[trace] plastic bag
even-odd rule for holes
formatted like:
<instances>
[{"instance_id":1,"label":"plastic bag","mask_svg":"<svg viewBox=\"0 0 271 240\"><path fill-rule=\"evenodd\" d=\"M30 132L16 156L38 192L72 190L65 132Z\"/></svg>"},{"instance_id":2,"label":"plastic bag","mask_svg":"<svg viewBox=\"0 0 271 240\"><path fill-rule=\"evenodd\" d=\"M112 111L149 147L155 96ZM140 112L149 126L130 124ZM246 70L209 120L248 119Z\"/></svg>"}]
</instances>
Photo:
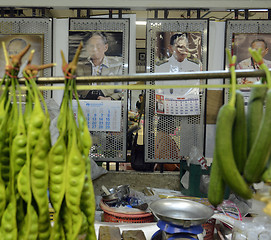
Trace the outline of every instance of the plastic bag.
<instances>
[{"instance_id":1,"label":"plastic bag","mask_svg":"<svg viewBox=\"0 0 271 240\"><path fill-rule=\"evenodd\" d=\"M207 169L206 170L208 169L207 162L207 161L202 154L201 154L196 146L193 146L191 149L189 156L189 160L188 158L187 163L188 167L190 163L197 165L201 165L202 170L203 169Z\"/></svg>"}]
</instances>

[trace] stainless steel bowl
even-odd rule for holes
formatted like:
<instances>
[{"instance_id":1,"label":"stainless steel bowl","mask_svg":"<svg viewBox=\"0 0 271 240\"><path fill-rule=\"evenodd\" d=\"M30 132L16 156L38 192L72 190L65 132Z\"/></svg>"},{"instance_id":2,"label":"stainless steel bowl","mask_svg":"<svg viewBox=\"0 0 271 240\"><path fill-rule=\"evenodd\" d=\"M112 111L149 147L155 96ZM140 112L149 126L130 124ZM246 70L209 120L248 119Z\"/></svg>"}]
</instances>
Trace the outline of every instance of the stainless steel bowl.
<instances>
[{"instance_id":1,"label":"stainless steel bowl","mask_svg":"<svg viewBox=\"0 0 271 240\"><path fill-rule=\"evenodd\" d=\"M191 200L172 198L170 199L160 199L151 203L149 208L156 217L161 220L169 222L173 224L178 225L185 227L195 226L196 225L200 225L206 222L214 213L213 209L207 206L197 202Z\"/></svg>"},{"instance_id":2,"label":"stainless steel bowl","mask_svg":"<svg viewBox=\"0 0 271 240\"><path fill-rule=\"evenodd\" d=\"M105 203L113 204L119 202L126 199L130 194L130 190L129 185L120 185L115 188L112 188L108 190L109 192L109 194L106 194L105 192L101 195Z\"/></svg>"},{"instance_id":3,"label":"stainless steel bowl","mask_svg":"<svg viewBox=\"0 0 271 240\"><path fill-rule=\"evenodd\" d=\"M105 203L106 202L114 203L119 201L119 195L115 188L110 188L112 189L107 190L111 193L109 194L104 193L101 195Z\"/></svg>"},{"instance_id":4,"label":"stainless steel bowl","mask_svg":"<svg viewBox=\"0 0 271 240\"><path fill-rule=\"evenodd\" d=\"M129 197L130 193L130 190L129 185L121 185L117 186L116 190L119 194L119 196L121 199L125 199L125 198Z\"/></svg>"}]
</instances>

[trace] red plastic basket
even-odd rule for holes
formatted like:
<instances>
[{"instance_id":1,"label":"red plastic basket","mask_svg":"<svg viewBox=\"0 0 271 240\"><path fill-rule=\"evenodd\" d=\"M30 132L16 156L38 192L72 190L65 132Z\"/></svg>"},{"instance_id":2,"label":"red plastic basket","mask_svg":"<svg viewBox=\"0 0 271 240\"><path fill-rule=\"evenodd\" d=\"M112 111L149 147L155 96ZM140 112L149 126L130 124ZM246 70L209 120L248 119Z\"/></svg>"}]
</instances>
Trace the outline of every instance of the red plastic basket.
<instances>
[{"instance_id":1,"label":"red plastic basket","mask_svg":"<svg viewBox=\"0 0 271 240\"><path fill-rule=\"evenodd\" d=\"M152 222L154 221L154 217L152 213L147 213L142 211L140 212L130 212L129 214L125 213L121 213L117 212L112 208L111 208L108 206L102 201L101 200L100 205L101 208L104 212L104 222L109 222L128 223L145 223Z\"/></svg>"}]
</instances>

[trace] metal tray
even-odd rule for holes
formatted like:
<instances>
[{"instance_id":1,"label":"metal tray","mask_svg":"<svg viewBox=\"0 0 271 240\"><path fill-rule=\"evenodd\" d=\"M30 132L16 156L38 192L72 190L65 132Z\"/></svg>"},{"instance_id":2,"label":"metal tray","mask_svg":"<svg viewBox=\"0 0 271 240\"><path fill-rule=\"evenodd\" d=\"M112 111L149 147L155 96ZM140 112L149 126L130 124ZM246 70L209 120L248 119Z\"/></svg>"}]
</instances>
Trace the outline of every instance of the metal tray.
<instances>
[{"instance_id":1,"label":"metal tray","mask_svg":"<svg viewBox=\"0 0 271 240\"><path fill-rule=\"evenodd\" d=\"M151 203L149 207L152 212L158 219L169 222L173 224L185 227L195 226L196 225L200 225L206 222L214 213L213 209L207 206L197 202L191 200L171 198L172 199L163 199L157 200Z\"/></svg>"}]
</instances>

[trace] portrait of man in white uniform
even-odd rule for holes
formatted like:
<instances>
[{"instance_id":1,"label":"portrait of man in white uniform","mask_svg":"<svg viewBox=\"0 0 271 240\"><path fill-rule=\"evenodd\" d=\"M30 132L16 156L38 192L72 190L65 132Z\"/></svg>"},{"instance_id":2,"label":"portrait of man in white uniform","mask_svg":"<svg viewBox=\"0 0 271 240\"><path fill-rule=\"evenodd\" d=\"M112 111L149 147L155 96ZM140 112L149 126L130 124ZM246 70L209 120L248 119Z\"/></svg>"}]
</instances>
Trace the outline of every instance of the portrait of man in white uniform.
<instances>
[{"instance_id":1,"label":"portrait of man in white uniform","mask_svg":"<svg viewBox=\"0 0 271 240\"><path fill-rule=\"evenodd\" d=\"M202 66L201 61L190 53L199 47L195 44L198 40L194 42L196 48L191 51L189 44L188 37L188 33L174 33L170 38L167 53L168 51L169 57L162 60L157 61L155 65L155 73L170 73L189 72L202 71ZM188 90L179 88L177 89L160 89L156 92L159 94L180 95L184 94ZM160 81L156 84L165 85L176 85L180 84L180 81L174 80L172 81ZM198 84L198 80L193 80L189 81L182 81L181 84L185 85Z\"/></svg>"}]
</instances>

